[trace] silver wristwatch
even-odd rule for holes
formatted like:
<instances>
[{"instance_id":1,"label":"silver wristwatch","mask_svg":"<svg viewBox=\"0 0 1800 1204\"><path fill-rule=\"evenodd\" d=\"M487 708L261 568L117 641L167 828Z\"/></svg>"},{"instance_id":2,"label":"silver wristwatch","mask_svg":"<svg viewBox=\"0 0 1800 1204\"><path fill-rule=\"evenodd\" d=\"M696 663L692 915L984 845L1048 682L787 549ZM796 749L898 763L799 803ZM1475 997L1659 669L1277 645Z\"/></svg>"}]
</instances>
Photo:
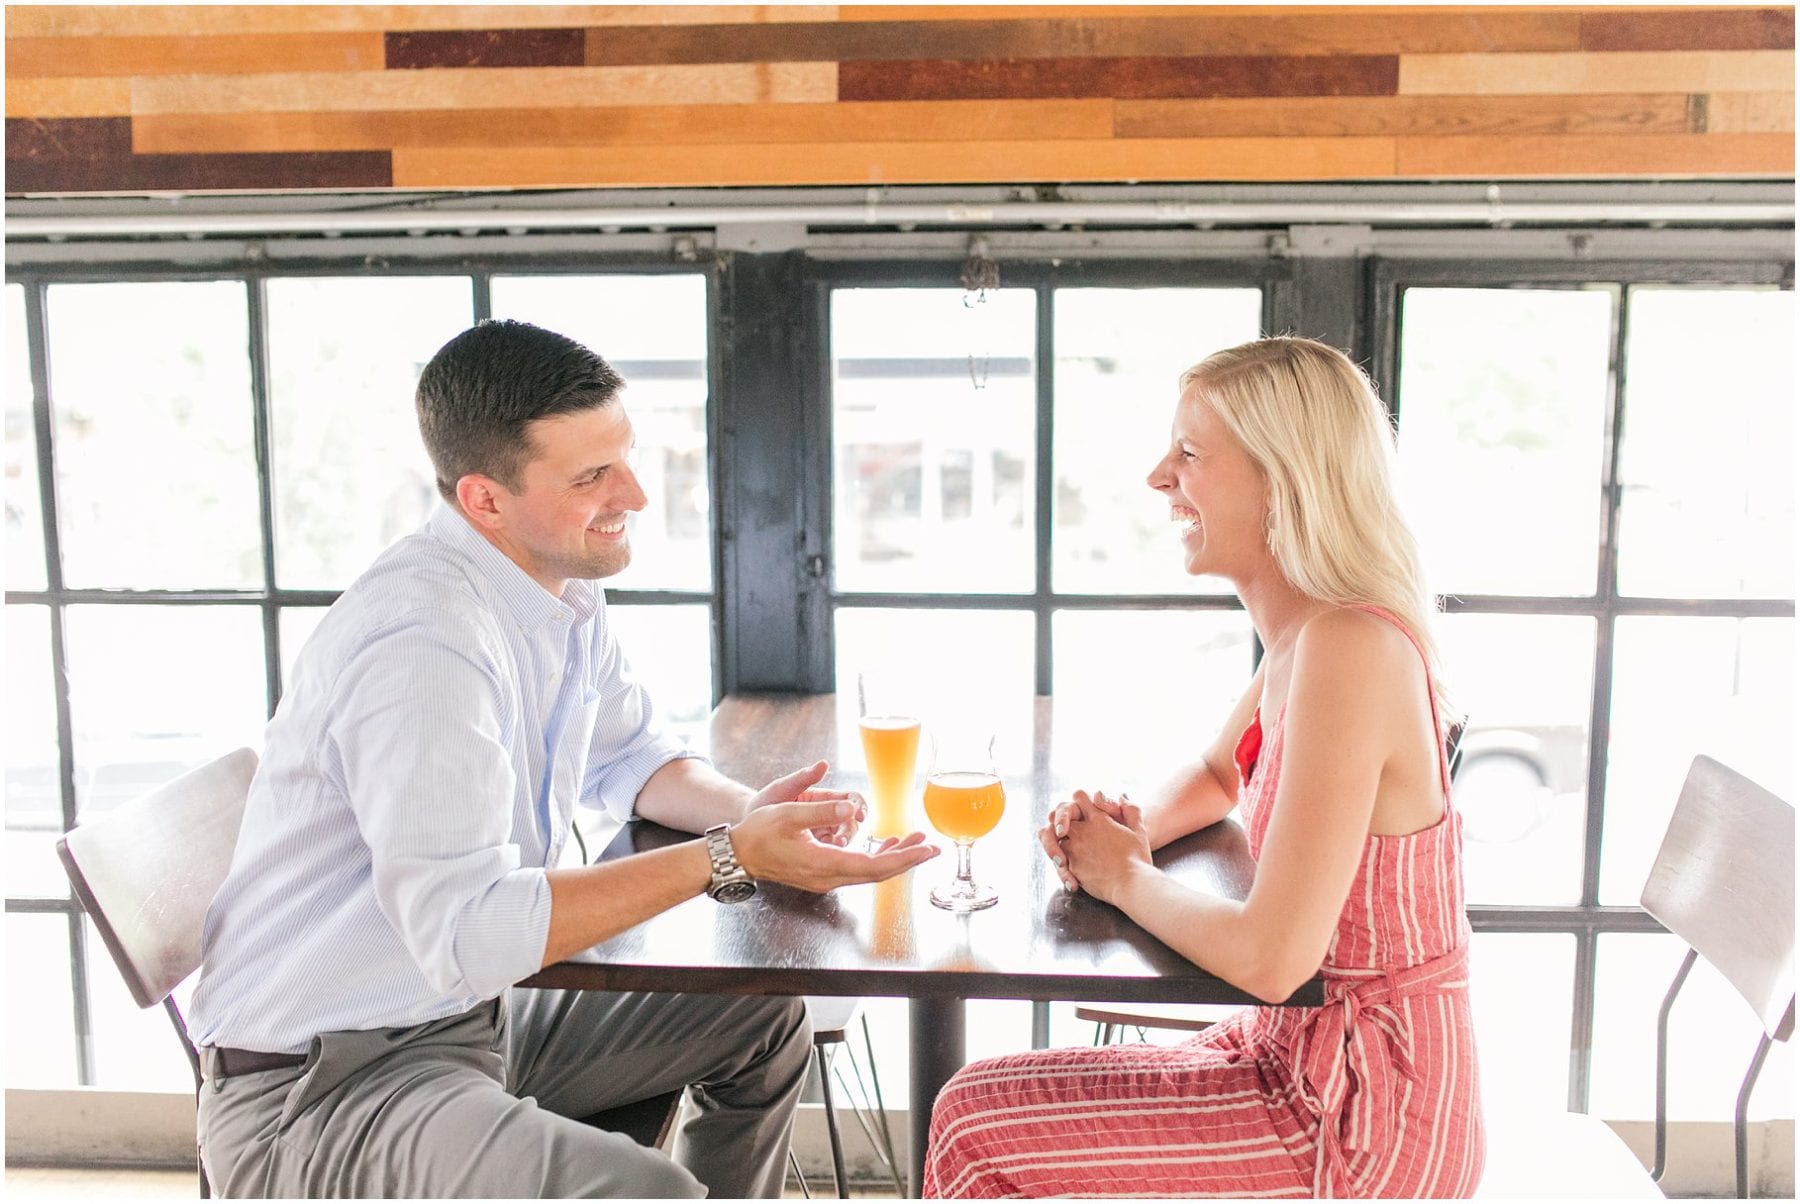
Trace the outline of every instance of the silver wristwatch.
<instances>
[{"instance_id":1,"label":"silver wristwatch","mask_svg":"<svg viewBox=\"0 0 1800 1204\"><path fill-rule=\"evenodd\" d=\"M720 823L706 830L704 834L711 863L712 877L706 893L720 903L733 904L742 902L754 896L758 887L736 858L731 841L728 824Z\"/></svg>"}]
</instances>

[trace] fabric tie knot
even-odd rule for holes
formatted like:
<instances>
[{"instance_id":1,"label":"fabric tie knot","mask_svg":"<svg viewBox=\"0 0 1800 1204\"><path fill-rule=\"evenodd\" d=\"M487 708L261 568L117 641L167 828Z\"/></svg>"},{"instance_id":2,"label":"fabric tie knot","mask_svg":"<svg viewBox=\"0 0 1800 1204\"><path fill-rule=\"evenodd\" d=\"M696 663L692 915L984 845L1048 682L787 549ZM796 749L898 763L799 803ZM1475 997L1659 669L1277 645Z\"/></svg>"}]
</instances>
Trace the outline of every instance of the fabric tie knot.
<instances>
[{"instance_id":1,"label":"fabric tie knot","mask_svg":"<svg viewBox=\"0 0 1800 1204\"><path fill-rule=\"evenodd\" d=\"M1294 1050L1297 1088L1301 1099L1318 1115L1320 1123L1314 1181L1315 1198L1335 1198L1350 1194L1349 1157L1360 1151L1380 1151L1392 1143L1395 1118L1392 1105L1402 1081L1418 1081L1410 1029L1402 1010L1405 999L1466 988L1467 945L1422 964L1363 978L1326 974L1326 1003L1303 1020Z\"/></svg>"}]
</instances>

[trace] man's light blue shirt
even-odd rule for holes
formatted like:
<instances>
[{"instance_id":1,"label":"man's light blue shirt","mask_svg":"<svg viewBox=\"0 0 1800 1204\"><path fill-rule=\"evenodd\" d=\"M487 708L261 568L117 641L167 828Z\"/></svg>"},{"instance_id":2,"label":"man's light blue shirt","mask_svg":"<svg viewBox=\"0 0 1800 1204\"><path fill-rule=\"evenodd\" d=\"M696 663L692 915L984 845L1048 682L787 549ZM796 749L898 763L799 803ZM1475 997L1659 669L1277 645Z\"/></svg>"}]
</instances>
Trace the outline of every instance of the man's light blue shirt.
<instances>
[{"instance_id":1,"label":"man's light blue shirt","mask_svg":"<svg viewBox=\"0 0 1800 1204\"><path fill-rule=\"evenodd\" d=\"M299 1053L321 1032L409 1026L468 1010L538 969L546 946L551 904L545 866L556 865L578 800L626 820L647 779L671 759L695 754L661 732L649 694L634 680L607 621L604 594L590 581L570 581L559 601L452 510L441 504L421 529L392 546L333 605L301 653L266 737L230 873L209 909L190 1027L196 1044Z\"/></svg>"}]
</instances>

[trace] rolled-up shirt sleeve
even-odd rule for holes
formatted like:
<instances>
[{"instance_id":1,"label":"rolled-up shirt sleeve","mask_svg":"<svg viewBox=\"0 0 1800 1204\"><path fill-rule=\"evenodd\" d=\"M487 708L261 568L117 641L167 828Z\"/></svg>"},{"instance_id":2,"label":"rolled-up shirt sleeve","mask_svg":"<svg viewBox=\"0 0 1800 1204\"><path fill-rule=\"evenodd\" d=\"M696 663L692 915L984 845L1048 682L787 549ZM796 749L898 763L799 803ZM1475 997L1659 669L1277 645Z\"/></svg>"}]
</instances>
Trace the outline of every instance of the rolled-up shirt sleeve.
<instances>
[{"instance_id":1,"label":"rolled-up shirt sleeve","mask_svg":"<svg viewBox=\"0 0 1800 1204\"><path fill-rule=\"evenodd\" d=\"M634 675L608 623L596 624L595 646L597 711L582 783L581 802L601 808L620 822L633 818L636 801L646 782L664 765L679 758L708 759L681 740L664 732L653 696Z\"/></svg>"},{"instance_id":2,"label":"rolled-up shirt sleeve","mask_svg":"<svg viewBox=\"0 0 1800 1204\"><path fill-rule=\"evenodd\" d=\"M514 718L494 640L471 620L436 610L419 610L379 631L342 669L337 707L326 729L356 821L371 854L373 886L380 908L433 988L447 995L490 999L540 967L548 933L551 895L543 868L521 866L520 848L512 839L512 801L517 783L505 736Z\"/></svg>"}]
</instances>

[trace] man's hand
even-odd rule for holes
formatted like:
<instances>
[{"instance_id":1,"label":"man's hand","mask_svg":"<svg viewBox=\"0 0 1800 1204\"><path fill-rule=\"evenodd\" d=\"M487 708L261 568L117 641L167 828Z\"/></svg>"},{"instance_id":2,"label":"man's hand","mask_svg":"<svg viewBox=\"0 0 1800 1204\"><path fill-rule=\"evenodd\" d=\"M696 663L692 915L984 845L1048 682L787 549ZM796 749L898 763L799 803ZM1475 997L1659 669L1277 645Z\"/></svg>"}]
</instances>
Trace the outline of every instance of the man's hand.
<instances>
[{"instance_id":1,"label":"man's hand","mask_svg":"<svg viewBox=\"0 0 1800 1204\"><path fill-rule=\"evenodd\" d=\"M769 798L753 805L745 819L730 830L736 858L753 879L774 881L818 893L846 885L884 880L899 875L936 856L939 848L925 843L923 832L886 840L870 851L852 850L820 838L818 832L836 833L854 818L861 801L839 796L835 801L777 801ZM823 762L773 783L764 793L808 775L813 782L823 775Z\"/></svg>"},{"instance_id":2,"label":"man's hand","mask_svg":"<svg viewBox=\"0 0 1800 1204\"><path fill-rule=\"evenodd\" d=\"M866 817L866 803L859 792L813 789L829 772L829 764L822 760L771 782L751 798L746 808L747 814L774 803L795 801L808 802L849 802L853 809L844 820L814 830L814 834L820 842L846 847L860 824Z\"/></svg>"}]
</instances>

